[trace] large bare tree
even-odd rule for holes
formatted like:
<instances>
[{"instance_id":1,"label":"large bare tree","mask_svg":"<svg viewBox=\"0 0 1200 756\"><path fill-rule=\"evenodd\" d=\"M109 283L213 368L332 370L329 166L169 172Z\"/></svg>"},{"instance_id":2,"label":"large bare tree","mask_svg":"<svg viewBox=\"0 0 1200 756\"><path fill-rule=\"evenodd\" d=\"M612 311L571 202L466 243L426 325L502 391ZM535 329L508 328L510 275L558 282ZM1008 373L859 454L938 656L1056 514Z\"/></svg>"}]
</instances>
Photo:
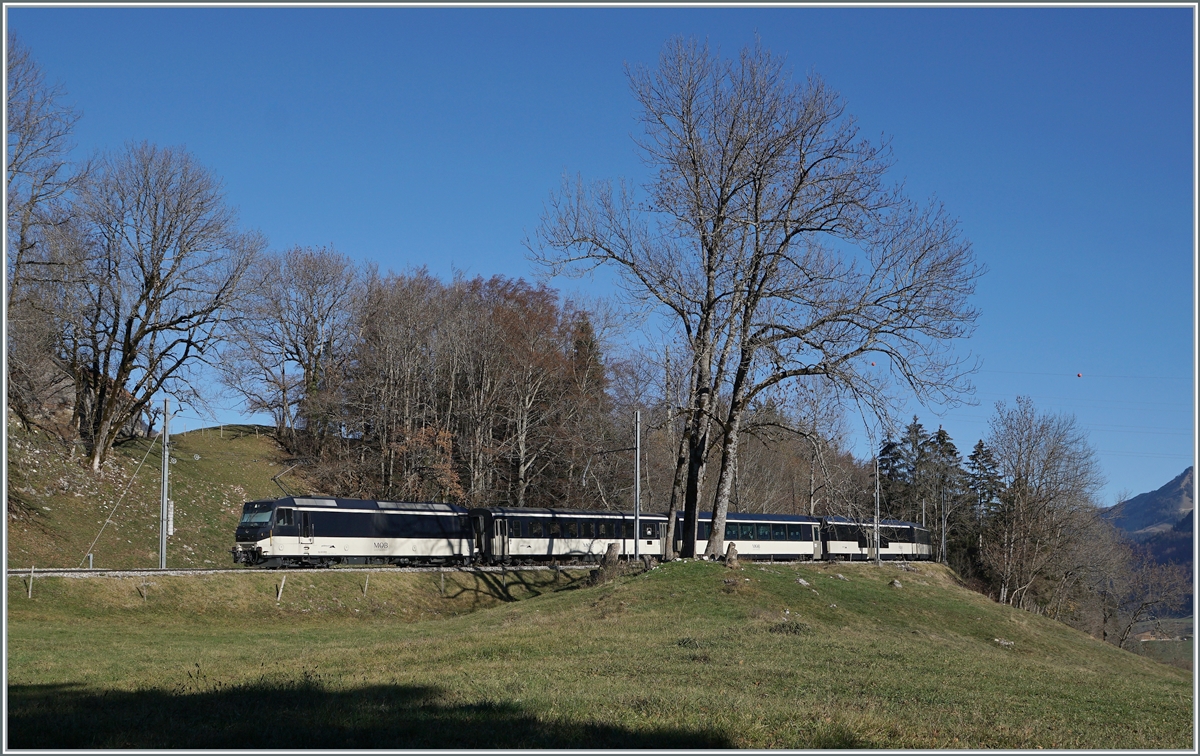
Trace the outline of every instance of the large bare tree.
<instances>
[{"instance_id":1,"label":"large bare tree","mask_svg":"<svg viewBox=\"0 0 1200 756\"><path fill-rule=\"evenodd\" d=\"M271 412L281 441L295 450L297 424L304 426L312 437L320 438L331 410L329 394L335 391L336 380L355 340L355 322L366 295L366 282L354 261L332 248L295 247L282 253L261 255L249 271L239 318L233 322L233 337L221 360L223 382L244 400L249 410Z\"/></svg>"},{"instance_id":2,"label":"large bare tree","mask_svg":"<svg viewBox=\"0 0 1200 756\"><path fill-rule=\"evenodd\" d=\"M69 221L72 215L71 193L87 175L87 166L70 160L72 131L81 114L65 103L63 86L49 82L27 47L11 33L8 37L6 108L7 149L6 158L6 200L7 270L6 313L8 404L27 426L43 421L55 394L65 398L71 381L54 358L54 328L36 305L54 288L39 285L60 272L54 269L54 261L47 253L47 234Z\"/></svg>"},{"instance_id":3,"label":"large bare tree","mask_svg":"<svg viewBox=\"0 0 1200 756\"><path fill-rule=\"evenodd\" d=\"M124 427L138 417L157 394L168 394L185 404L202 399L191 371L211 359L230 306L236 301L243 275L265 243L257 233L238 231L235 213L226 203L218 179L185 150L139 143L103 158L80 192L79 222L57 237L55 253L66 273L58 280L63 302L50 316L60 323L61 354L75 382L75 421L94 470L98 470Z\"/></svg>"},{"instance_id":4,"label":"large bare tree","mask_svg":"<svg viewBox=\"0 0 1200 756\"><path fill-rule=\"evenodd\" d=\"M708 554L723 552L723 523L732 489L743 419L755 399L799 377L817 377L829 383L836 399L857 404L886 419L894 411L895 385L904 385L923 401L952 403L970 388L963 363L950 350L951 341L970 335L977 315L967 301L982 270L956 225L939 204L917 205L884 179L892 161L888 149L860 137L840 98L814 75L802 83L792 82L782 60L757 45L726 61L695 40L674 39L665 46L657 69L635 68L628 72L645 134L637 143L652 174L643 198L628 184L569 182L550 200L530 248L535 259L556 273L615 264L629 294L666 312L683 335L690 353L689 385L673 502L684 502L683 556L690 556L709 449L718 442L722 454Z\"/></svg>"}]
</instances>

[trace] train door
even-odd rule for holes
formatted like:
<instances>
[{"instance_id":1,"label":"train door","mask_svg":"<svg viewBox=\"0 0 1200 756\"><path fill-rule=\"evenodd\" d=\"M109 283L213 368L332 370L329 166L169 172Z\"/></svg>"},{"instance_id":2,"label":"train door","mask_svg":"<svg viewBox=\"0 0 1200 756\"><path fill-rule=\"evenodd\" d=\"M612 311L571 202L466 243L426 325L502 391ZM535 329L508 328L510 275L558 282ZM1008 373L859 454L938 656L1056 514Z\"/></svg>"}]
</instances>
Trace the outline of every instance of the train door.
<instances>
[{"instance_id":1,"label":"train door","mask_svg":"<svg viewBox=\"0 0 1200 756\"><path fill-rule=\"evenodd\" d=\"M820 526L818 523L814 523L811 528L812 539L813 543L813 559L814 561L823 559L823 553Z\"/></svg>"},{"instance_id":2,"label":"train door","mask_svg":"<svg viewBox=\"0 0 1200 756\"><path fill-rule=\"evenodd\" d=\"M488 515L484 512L471 512L472 526L472 531L474 546L474 552L482 558L484 558L489 555L487 532Z\"/></svg>"},{"instance_id":3,"label":"train door","mask_svg":"<svg viewBox=\"0 0 1200 756\"><path fill-rule=\"evenodd\" d=\"M508 544L507 523L506 519L496 518L493 521L493 534L492 538L493 546L492 553L495 558L504 558L508 557Z\"/></svg>"},{"instance_id":4,"label":"train door","mask_svg":"<svg viewBox=\"0 0 1200 756\"><path fill-rule=\"evenodd\" d=\"M300 517L300 521L299 540L300 544L307 545L313 544L314 540L314 528L310 512L301 510L299 513Z\"/></svg>"}]
</instances>

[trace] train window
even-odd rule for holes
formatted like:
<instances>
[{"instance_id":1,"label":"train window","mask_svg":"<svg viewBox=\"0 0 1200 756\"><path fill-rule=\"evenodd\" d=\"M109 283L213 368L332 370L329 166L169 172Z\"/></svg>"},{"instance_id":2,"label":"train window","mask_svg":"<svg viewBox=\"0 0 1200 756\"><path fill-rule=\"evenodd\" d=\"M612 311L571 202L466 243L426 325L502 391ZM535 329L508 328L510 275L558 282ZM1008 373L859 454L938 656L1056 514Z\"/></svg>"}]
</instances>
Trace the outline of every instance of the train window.
<instances>
[{"instance_id":1,"label":"train window","mask_svg":"<svg viewBox=\"0 0 1200 756\"><path fill-rule=\"evenodd\" d=\"M802 526L802 540L808 540L815 541L819 540L819 531L812 526L807 524Z\"/></svg>"},{"instance_id":2,"label":"train window","mask_svg":"<svg viewBox=\"0 0 1200 756\"><path fill-rule=\"evenodd\" d=\"M585 538L592 539L596 537L596 523L591 521L583 522L583 529L582 536Z\"/></svg>"},{"instance_id":3,"label":"train window","mask_svg":"<svg viewBox=\"0 0 1200 756\"><path fill-rule=\"evenodd\" d=\"M772 539L771 528L771 524L762 523L756 524L756 534L758 540L766 540L768 541Z\"/></svg>"},{"instance_id":4,"label":"train window","mask_svg":"<svg viewBox=\"0 0 1200 756\"><path fill-rule=\"evenodd\" d=\"M599 523L600 529L600 537L610 539L615 537L614 528L614 523L611 521L604 521Z\"/></svg>"},{"instance_id":5,"label":"train window","mask_svg":"<svg viewBox=\"0 0 1200 756\"><path fill-rule=\"evenodd\" d=\"M294 510L285 508L276 509L276 525L291 526L295 524L294 515Z\"/></svg>"},{"instance_id":6,"label":"train window","mask_svg":"<svg viewBox=\"0 0 1200 756\"><path fill-rule=\"evenodd\" d=\"M782 541L787 540L786 525L782 524L774 524L771 526L772 532L772 540Z\"/></svg>"},{"instance_id":7,"label":"train window","mask_svg":"<svg viewBox=\"0 0 1200 756\"><path fill-rule=\"evenodd\" d=\"M738 525L734 523L727 523L725 530L725 540L739 540L739 532Z\"/></svg>"},{"instance_id":8,"label":"train window","mask_svg":"<svg viewBox=\"0 0 1200 756\"><path fill-rule=\"evenodd\" d=\"M543 537L543 523L539 520L533 519L529 521L529 537L535 538L539 538Z\"/></svg>"},{"instance_id":9,"label":"train window","mask_svg":"<svg viewBox=\"0 0 1200 756\"><path fill-rule=\"evenodd\" d=\"M803 526L796 524L786 524L787 532L787 539L793 541L808 540L803 538Z\"/></svg>"},{"instance_id":10,"label":"train window","mask_svg":"<svg viewBox=\"0 0 1200 756\"><path fill-rule=\"evenodd\" d=\"M577 521L568 521L566 524L566 537L571 538L579 538L579 526L581 524Z\"/></svg>"},{"instance_id":11,"label":"train window","mask_svg":"<svg viewBox=\"0 0 1200 756\"><path fill-rule=\"evenodd\" d=\"M642 535L643 538L650 539L657 538L657 527L655 523L646 523L641 525Z\"/></svg>"},{"instance_id":12,"label":"train window","mask_svg":"<svg viewBox=\"0 0 1200 756\"><path fill-rule=\"evenodd\" d=\"M514 518L510 518L508 521L508 533L509 537L520 537L520 522Z\"/></svg>"},{"instance_id":13,"label":"train window","mask_svg":"<svg viewBox=\"0 0 1200 756\"><path fill-rule=\"evenodd\" d=\"M548 528L548 537L561 537L562 533L561 523L555 522L550 522Z\"/></svg>"},{"instance_id":14,"label":"train window","mask_svg":"<svg viewBox=\"0 0 1200 756\"><path fill-rule=\"evenodd\" d=\"M755 540L755 524L743 523L740 526L740 538L743 540Z\"/></svg>"},{"instance_id":15,"label":"train window","mask_svg":"<svg viewBox=\"0 0 1200 756\"><path fill-rule=\"evenodd\" d=\"M708 540L711 533L711 523L702 523L697 524L697 540Z\"/></svg>"}]
</instances>

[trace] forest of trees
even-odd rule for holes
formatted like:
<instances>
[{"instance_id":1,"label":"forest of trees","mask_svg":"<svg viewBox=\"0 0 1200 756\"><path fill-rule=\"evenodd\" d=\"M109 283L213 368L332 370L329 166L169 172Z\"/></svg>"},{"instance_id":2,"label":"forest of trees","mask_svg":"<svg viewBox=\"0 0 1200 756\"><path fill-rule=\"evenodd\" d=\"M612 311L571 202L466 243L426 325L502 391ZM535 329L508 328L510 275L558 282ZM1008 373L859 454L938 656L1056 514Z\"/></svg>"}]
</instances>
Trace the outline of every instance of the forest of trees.
<instances>
[{"instance_id":1,"label":"forest of trees","mask_svg":"<svg viewBox=\"0 0 1200 756\"><path fill-rule=\"evenodd\" d=\"M944 207L914 203L886 178L892 161L886 147L861 138L839 97L814 75L797 85L777 58L757 45L726 61L695 40L671 40L655 69L631 68L630 82L644 130L638 146L652 175L648 183L565 181L526 244L540 272L567 274L606 264L621 275L628 309L653 308L667 335L618 349L609 313L573 304L549 286L506 277L438 279L422 269L382 272L327 246L272 250L259 233L242 228L215 175L185 148L136 143L80 161L72 158L71 132L79 117L17 39L8 38L7 410L27 427L46 430L99 475L115 443L153 430L162 396L204 412L216 386L274 422L276 438L321 492L346 497L432 500L475 505L632 509L632 413L643 415L643 508L684 513L684 530L694 534L699 511L783 512L864 517L873 514L877 484L883 516L919 522L932 530L935 557L995 600L1065 620L1113 642L1126 643L1132 623L1174 606L1185 576L1141 561L1098 515L1096 494L1102 481L1094 453L1072 417L1042 413L1027 399L997 406L988 432L964 459L947 431L898 421L904 395L932 407L969 400L971 365L954 348L974 330L973 283L984 272ZM876 459L857 459L850 451L851 426L860 422L885 431ZM723 528L713 527L706 554L723 554Z\"/></svg>"}]
</instances>

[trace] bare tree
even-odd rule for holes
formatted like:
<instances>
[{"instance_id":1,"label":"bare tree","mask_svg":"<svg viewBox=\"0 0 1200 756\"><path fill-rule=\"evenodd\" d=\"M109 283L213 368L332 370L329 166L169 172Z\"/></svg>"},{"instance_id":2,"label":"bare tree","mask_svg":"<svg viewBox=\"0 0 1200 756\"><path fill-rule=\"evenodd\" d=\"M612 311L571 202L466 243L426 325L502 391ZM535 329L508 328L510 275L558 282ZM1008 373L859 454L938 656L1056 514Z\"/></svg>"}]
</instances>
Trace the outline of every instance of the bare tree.
<instances>
[{"instance_id":1,"label":"bare tree","mask_svg":"<svg viewBox=\"0 0 1200 756\"><path fill-rule=\"evenodd\" d=\"M80 193L80 221L72 233L61 236L56 253L69 274L60 279L64 305L51 315L61 322L61 352L75 382L75 422L96 471L124 426L140 415L154 396L166 392L186 404L200 400L200 393L191 379L191 369L211 360L228 307L236 300L244 273L264 243L259 234L238 232L234 211L226 205L218 180L182 148L161 148L143 142L104 158Z\"/></svg>"},{"instance_id":2,"label":"bare tree","mask_svg":"<svg viewBox=\"0 0 1200 756\"><path fill-rule=\"evenodd\" d=\"M70 162L71 134L81 114L63 102L64 87L49 82L26 46L10 33L8 40L6 108L7 147L6 184L7 281L6 302L7 374L9 405L27 426L42 423L55 397L66 402L70 378L54 358L54 328L37 307L55 288L38 284L61 273L53 268L56 261L48 255L46 235L72 218L71 193L86 176L88 167Z\"/></svg>"},{"instance_id":3,"label":"bare tree","mask_svg":"<svg viewBox=\"0 0 1200 756\"><path fill-rule=\"evenodd\" d=\"M223 382L243 398L249 410L271 412L281 440L295 451L297 423L304 426L311 435L319 436L324 426L323 419L329 412L327 395L334 390L332 377L338 375L355 339L353 324L365 293L363 278L354 261L331 248L293 248L280 254L261 255L248 273L240 317L232 323L233 336L221 359Z\"/></svg>"},{"instance_id":4,"label":"bare tree","mask_svg":"<svg viewBox=\"0 0 1200 756\"><path fill-rule=\"evenodd\" d=\"M782 61L757 45L726 62L695 41L676 39L666 45L657 70L635 69L629 75L646 135L638 144L654 175L640 203L631 187L577 182L552 198L530 249L552 272L578 271L602 264L616 265L633 297L664 309L683 333L692 359L675 497L685 504L684 556L690 556L710 444L720 442L721 462L708 555L720 554L745 412L758 396L798 377L818 376L830 383L838 399L863 404L878 416L889 416L894 404L884 372L868 369L873 356L921 400L951 403L970 388L961 362L948 350L952 340L970 335L977 314L966 303L982 270L941 206L919 207L883 181L891 162L888 150L860 138L839 97L814 75L801 85L791 83Z\"/></svg>"},{"instance_id":5,"label":"bare tree","mask_svg":"<svg viewBox=\"0 0 1200 756\"><path fill-rule=\"evenodd\" d=\"M1022 607L1032 586L1053 568L1057 557L1067 551L1071 542L1081 531L1075 521L1095 509L1094 497L1103 480L1095 455L1073 416L1040 413L1028 397L1018 397L1014 406L997 403L996 412L990 422L988 444L994 454L1003 487L998 504L989 519L982 552L983 561L995 577L1000 602Z\"/></svg>"},{"instance_id":6,"label":"bare tree","mask_svg":"<svg viewBox=\"0 0 1200 756\"><path fill-rule=\"evenodd\" d=\"M28 259L40 242L45 228L63 223L68 210L61 201L86 178L87 165L80 166L70 162L69 155L74 146L70 137L81 114L62 101L66 91L60 84L50 84L28 48L10 33L8 39L6 109L7 121L7 230L9 242L8 279L10 293L20 291Z\"/></svg>"}]
</instances>

